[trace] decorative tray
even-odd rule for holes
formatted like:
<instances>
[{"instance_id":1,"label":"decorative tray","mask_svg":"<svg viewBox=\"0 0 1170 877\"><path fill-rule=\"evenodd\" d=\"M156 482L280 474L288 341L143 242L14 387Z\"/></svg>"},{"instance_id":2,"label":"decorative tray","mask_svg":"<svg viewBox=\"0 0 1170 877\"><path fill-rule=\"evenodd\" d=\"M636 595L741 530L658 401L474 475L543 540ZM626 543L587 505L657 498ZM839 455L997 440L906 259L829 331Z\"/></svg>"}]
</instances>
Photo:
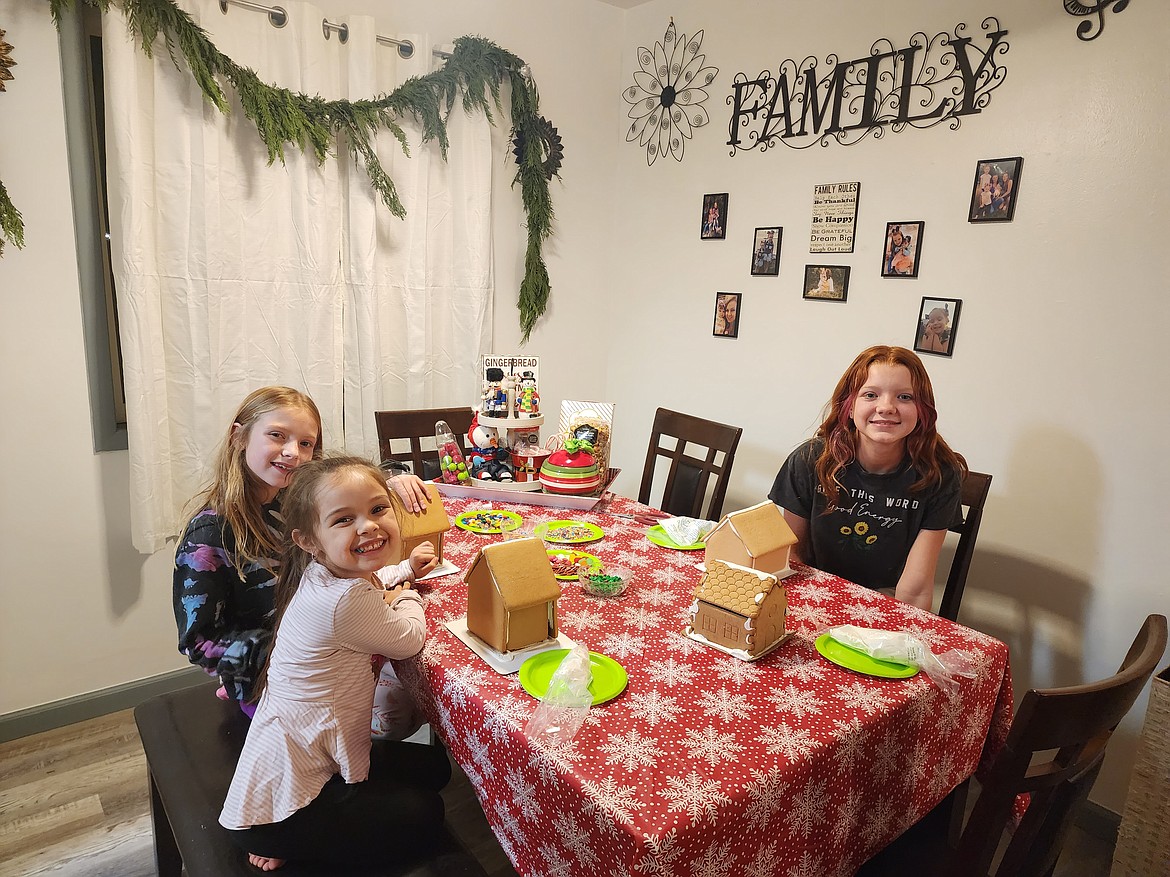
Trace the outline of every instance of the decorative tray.
<instances>
[{"instance_id":1,"label":"decorative tray","mask_svg":"<svg viewBox=\"0 0 1170 877\"><path fill-rule=\"evenodd\" d=\"M445 496L475 499L514 504L525 504L557 508L567 508L585 511L592 510L601 500L621 470L616 468L610 468L597 496L580 496L556 494L540 492L529 492L462 484L449 484L440 480L433 482L440 493Z\"/></svg>"}]
</instances>

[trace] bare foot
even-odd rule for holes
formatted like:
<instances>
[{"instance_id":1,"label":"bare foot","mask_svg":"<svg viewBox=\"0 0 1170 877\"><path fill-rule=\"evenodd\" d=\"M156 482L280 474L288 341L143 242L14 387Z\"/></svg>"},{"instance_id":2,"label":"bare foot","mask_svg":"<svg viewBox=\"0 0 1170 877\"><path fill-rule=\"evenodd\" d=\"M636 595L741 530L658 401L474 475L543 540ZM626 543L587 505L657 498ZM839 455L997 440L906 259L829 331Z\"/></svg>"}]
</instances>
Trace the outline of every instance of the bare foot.
<instances>
[{"instance_id":1,"label":"bare foot","mask_svg":"<svg viewBox=\"0 0 1170 877\"><path fill-rule=\"evenodd\" d=\"M272 871L282 867L286 860L275 858L261 856L253 854L248 854L249 863L260 870L265 871Z\"/></svg>"}]
</instances>

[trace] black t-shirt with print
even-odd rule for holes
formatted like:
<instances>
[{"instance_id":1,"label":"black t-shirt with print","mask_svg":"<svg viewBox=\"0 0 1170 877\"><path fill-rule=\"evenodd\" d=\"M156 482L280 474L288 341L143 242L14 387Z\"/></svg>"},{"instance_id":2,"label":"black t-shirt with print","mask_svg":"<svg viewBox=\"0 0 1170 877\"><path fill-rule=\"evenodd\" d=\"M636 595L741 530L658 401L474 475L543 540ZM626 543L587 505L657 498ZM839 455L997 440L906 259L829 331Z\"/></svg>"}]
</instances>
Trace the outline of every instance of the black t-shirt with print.
<instances>
[{"instance_id":1,"label":"black t-shirt with print","mask_svg":"<svg viewBox=\"0 0 1170 877\"><path fill-rule=\"evenodd\" d=\"M790 454L776 477L769 498L784 509L809 521L809 539L798 547L802 560L810 565L871 588L895 587L919 530L944 530L962 522L959 472L944 472L941 485L913 494L909 488L920 477L908 458L896 472L878 475L866 472L855 459L839 474L842 487L836 506L827 514L823 514L828 503L816 477L815 463L823 445L820 439L813 439L801 445Z\"/></svg>"}]
</instances>

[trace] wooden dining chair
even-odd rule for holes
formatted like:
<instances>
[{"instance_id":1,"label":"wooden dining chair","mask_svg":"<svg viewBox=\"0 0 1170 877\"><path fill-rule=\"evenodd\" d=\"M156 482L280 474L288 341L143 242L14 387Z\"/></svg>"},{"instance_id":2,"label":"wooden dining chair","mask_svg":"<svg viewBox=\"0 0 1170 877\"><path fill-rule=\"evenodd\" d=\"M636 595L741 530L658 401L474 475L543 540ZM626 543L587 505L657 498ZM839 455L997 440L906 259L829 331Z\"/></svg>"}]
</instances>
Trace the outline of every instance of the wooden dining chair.
<instances>
[{"instance_id":1,"label":"wooden dining chair","mask_svg":"<svg viewBox=\"0 0 1170 877\"><path fill-rule=\"evenodd\" d=\"M961 505L966 509L963 522L949 529L960 536L952 561L938 614L953 621L957 620L985 504L992 480L992 475L969 471L962 482L961 491Z\"/></svg>"},{"instance_id":2,"label":"wooden dining chair","mask_svg":"<svg viewBox=\"0 0 1170 877\"><path fill-rule=\"evenodd\" d=\"M474 412L470 407L375 411L375 417L381 462L392 460L410 463L412 472L425 480L435 479L440 473L435 438L436 421L446 421L462 451L466 454L466 435L470 427ZM395 451L395 444L401 449Z\"/></svg>"},{"instance_id":3,"label":"wooden dining chair","mask_svg":"<svg viewBox=\"0 0 1170 877\"><path fill-rule=\"evenodd\" d=\"M1031 689L1025 693L1003 748L994 758L967 823L954 845L948 842L948 834L928 818L914 826L857 871L857 877L904 877L909 874L945 874L957 877L988 877L1005 831L1012 834L994 871L995 877L1051 877L1074 813L1086 798L1098 774L1110 736L1137 699L1162 656L1167 642L1167 621L1164 615L1149 615L1116 675L1095 683L1052 689ZM1014 803L1021 793L1030 793L1029 805L1014 832L1010 832Z\"/></svg>"},{"instance_id":4,"label":"wooden dining chair","mask_svg":"<svg viewBox=\"0 0 1170 877\"><path fill-rule=\"evenodd\" d=\"M735 454L743 429L663 408L657 408L638 497L640 503L649 504L658 458L663 457L671 461L658 507L670 514L715 520L720 516ZM702 459L686 453L688 445L701 446L706 452ZM709 504L703 510L703 503L712 476L715 480ZM675 439L672 447L663 446L671 440Z\"/></svg>"}]
</instances>

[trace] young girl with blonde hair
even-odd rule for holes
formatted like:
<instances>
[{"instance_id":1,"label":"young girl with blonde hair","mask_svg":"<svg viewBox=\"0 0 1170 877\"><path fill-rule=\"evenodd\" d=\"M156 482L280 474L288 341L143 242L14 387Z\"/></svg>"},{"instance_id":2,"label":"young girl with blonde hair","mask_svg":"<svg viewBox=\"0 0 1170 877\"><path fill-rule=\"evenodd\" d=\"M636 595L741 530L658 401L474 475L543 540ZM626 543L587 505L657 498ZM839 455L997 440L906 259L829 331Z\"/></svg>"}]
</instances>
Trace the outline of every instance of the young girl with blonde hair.
<instances>
[{"instance_id":1,"label":"young girl with blonde hair","mask_svg":"<svg viewBox=\"0 0 1170 877\"><path fill-rule=\"evenodd\" d=\"M249 393L236 411L214 462L212 483L191 501L195 512L178 543L173 578L173 600L180 652L221 682L220 696L238 703L251 716L253 685L269 649L274 608L272 591L284 536L278 497L298 467L322 454L322 419L310 396L288 387L268 386ZM410 505L416 506L425 492L413 474L394 478L394 490ZM386 697L401 697L401 689L393 689Z\"/></svg>"},{"instance_id":2,"label":"young girl with blonde hair","mask_svg":"<svg viewBox=\"0 0 1170 877\"><path fill-rule=\"evenodd\" d=\"M369 722L376 681L370 658L381 655L397 659L414 656L427 636L421 599L408 583L433 568L437 561L432 543L422 542L402 563L387 565L401 548L401 537L382 472L362 458L342 456L310 461L300 466L281 502L287 535L276 587L276 625L270 657L257 686L261 696L219 820L257 868L271 871L290 859L315 859L330 862L375 862L427 847L434 839L444 818L439 791L450 778L450 767L443 747L370 739Z\"/></svg>"},{"instance_id":3,"label":"young girl with blonde hair","mask_svg":"<svg viewBox=\"0 0 1170 877\"><path fill-rule=\"evenodd\" d=\"M871 588L893 588L897 599L930 609L937 563L947 528L961 523L960 490L967 468L964 459L950 448L936 430L937 413L931 382L919 357L903 347L875 346L860 353L838 381L817 434L791 453L775 479L769 498L784 510L785 517L799 539L798 560Z\"/></svg>"}]
</instances>

